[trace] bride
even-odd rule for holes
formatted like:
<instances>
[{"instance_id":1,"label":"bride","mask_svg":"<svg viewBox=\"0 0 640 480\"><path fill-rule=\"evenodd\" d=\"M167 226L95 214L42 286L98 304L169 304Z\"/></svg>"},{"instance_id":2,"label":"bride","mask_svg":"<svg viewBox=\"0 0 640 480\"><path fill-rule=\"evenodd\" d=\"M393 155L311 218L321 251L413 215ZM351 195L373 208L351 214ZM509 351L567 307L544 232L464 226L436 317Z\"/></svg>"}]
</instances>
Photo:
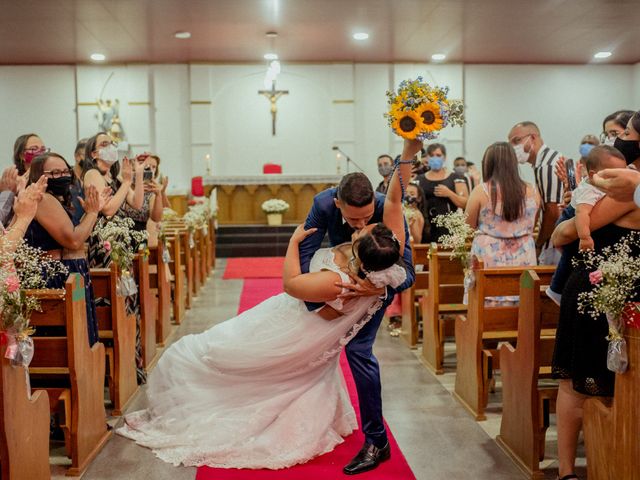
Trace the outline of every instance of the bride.
<instances>
[{"instance_id":1,"label":"bride","mask_svg":"<svg viewBox=\"0 0 640 480\"><path fill-rule=\"evenodd\" d=\"M381 306L379 297L356 297L347 301L339 297L344 291L336 283L353 281L355 277L366 278L377 287L389 285L396 287L404 281L406 272L399 262L405 243L401 180L406 186L411 174L411 162L401 163L393 174L384 205L383 223L369 225L353 235L353 242L316 251L308 274L301 274L298 244L315 230L299 226L291 237L285 259L283 275L285 293L270 298L253 308L198 335L187 335L168 348L149 377L147 386L148 408L125 416L125 425L116 432L152 450L162 460L178 465L228 468L279 469L302 463L332 450L357 428L357 421L339 367L339 353ZM422 144L417 141L405 141L402 161L411 160ZM327 303L331 314L308 311L302 300Z\"/></svg>"}]
</instances>

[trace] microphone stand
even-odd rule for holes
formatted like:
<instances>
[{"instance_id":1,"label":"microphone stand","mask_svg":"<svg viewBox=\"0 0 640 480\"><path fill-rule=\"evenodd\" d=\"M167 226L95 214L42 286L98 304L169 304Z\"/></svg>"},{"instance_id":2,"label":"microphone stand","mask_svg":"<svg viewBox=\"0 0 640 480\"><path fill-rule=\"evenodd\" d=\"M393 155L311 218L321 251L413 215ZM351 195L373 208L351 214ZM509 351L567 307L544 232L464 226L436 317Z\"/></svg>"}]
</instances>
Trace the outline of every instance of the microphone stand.
<instances>
[{"instance_id":1,"label":"microphone stand","mask_svg":"<svg viewBox=\"0 0 640 480\"><path fill-rule=\"evenodd\" d=\"M359 171L364 173L364 170L353 160L336 146L335 146L331 149L335 151L340 155L343 156L346 160L346 173L349 173L349 164L352 163Z\"/></svg>"}]
</instances>

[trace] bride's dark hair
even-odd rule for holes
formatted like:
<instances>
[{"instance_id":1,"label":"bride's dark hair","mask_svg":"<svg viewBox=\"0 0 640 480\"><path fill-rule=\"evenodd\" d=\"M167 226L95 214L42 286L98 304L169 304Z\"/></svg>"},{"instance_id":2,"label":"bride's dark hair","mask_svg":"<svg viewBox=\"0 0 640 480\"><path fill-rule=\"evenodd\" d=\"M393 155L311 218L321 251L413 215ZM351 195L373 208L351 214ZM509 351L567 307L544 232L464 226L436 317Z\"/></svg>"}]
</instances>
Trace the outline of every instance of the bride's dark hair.
<instances>
[{"instance_id":1,"label":"bride's dark hair","mask_svg":"<svg viewBox=\"0 0 640 480\"><path fill-rule=\"evenodd\" d=\"M399 242L390 229L382 223L378 223L369 234L359 239L357 247L358 257L363 268L368 271L379 271L390 267L398 261L400 257L400 247Z\"/></svg>"}]
</instances>

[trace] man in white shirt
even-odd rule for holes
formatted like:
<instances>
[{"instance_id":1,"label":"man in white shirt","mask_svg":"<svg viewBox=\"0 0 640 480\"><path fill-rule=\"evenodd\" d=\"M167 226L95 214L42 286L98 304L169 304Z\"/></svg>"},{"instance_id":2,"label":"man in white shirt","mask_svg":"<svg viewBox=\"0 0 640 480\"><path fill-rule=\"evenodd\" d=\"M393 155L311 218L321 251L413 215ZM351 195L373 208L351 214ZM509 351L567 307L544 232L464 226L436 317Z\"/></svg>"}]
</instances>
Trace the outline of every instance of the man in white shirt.
<instances>
[{"instance_id":1,"label":"man in white shirt","mask_svg":"<svg viewBox=\"0 0 640 480\"><path fill-rule=\"evenodd\" d=\"M555 173L555 165L561 154L557 151L552 149L544 143L537 125L529 120L516 124L510 131L508 137L509 142L514 148L519 164L529 163L533 169L537 187L542 199L542 215L540 228L536 244L536 248L539 254L538 261L540 265L554 265L558 263L560 256L559 252L551 245L549 240L559 216L559 206L562 202L563 193L562 188L562 183Z\"/></svg>"}]
</instances>

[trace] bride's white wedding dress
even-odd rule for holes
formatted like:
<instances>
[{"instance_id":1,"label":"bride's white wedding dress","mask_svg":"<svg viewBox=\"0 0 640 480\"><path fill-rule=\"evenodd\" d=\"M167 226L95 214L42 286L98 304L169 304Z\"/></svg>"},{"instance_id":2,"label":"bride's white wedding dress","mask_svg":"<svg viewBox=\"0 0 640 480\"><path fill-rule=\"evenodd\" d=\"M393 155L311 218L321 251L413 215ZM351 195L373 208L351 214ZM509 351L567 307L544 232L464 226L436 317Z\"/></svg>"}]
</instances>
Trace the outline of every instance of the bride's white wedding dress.
<instances>
[{"instance_id":1,"label":"bride's white wedding dress","mask_svg":"<svg viewBox=\"0 0 640 480\"><path fill-rule=\"evenodd\" d=\"M257 306L200 334L184 336L165 351L149 378L147 387L148 409L127 415L125 426L116 431L153 450L158 457L174 465L278 469L305 462L332 449L358 426L339 367L339 353L382 304L376 297L359 297L343 305L339 300L330 303L343 316L328 322L307 309L303 302L284 293L270 298ZM330 270L339 273L345 282L350 279L336 266L332 249L319 249L311 261L310 271Z\"/></svg>"}]
</instances>

